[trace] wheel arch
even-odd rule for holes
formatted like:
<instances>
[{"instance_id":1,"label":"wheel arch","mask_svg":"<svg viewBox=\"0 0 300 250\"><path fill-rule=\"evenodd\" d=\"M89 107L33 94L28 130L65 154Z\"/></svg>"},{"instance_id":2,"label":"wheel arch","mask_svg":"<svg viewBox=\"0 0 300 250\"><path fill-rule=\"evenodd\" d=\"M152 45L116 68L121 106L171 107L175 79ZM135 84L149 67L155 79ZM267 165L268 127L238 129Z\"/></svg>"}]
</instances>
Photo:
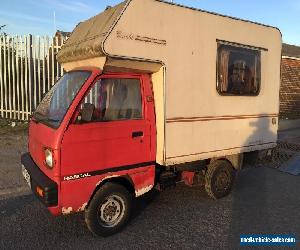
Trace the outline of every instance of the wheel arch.
<instances>
[{"instance_id":1,"label":"wheel arch","mask_svg":"<svg viewBox=\"0 0 300 250\"><path fill-rule=\"evenodd\" d=\"M127 190L130 194L134 194L135 192L135 187L133 182L130 176L126 175L124 176L110 176L100 181L97 185L89 199L87 206L88 207L92 199L95 195L99 189L107 183L116 183L126 188Z\"/></svg>"},{"instance_id":2,"label":"wheel arch","mask_svg":"<svg viewBox=\"0 0 300 250\"><path fill-rule=\"evenodd\" d=\"M223 160L228 162L232 165L233 169L237 171L241 169L242 167L243 162L244 154L240 153L242 154L237 154L224 156L220 157L213 158L210 160L210 164L211 163L218 160Z\"/></svg>"}]
</instances>

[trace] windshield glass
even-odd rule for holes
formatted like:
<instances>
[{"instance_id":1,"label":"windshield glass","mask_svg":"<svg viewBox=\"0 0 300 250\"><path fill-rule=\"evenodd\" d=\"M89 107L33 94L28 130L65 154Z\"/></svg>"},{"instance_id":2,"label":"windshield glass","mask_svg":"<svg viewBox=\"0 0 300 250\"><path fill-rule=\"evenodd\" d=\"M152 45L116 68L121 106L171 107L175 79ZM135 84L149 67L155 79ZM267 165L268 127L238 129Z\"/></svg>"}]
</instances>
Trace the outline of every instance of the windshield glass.
<instances>
[{"instance_id":1,"label":"windshield glass","mask_svg":"<svg viewBox=\"0 0 300 250\"><path fill-rule=\"evenodd\" d=\"M37 108L33 115L36 121L44 123L52 127L57 128L59 127L69 107L83 85L91 74L91 71L74 71L65 74L52 88L46 95L40 103Z\"/></svg>"}]
</instances>

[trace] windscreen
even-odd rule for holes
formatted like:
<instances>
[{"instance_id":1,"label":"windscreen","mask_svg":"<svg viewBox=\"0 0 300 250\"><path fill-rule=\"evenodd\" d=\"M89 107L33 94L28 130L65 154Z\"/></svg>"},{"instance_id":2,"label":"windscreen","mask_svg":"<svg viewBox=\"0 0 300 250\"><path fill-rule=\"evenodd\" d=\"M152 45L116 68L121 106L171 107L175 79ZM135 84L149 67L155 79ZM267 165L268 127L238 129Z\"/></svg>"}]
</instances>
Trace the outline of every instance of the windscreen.
<instances>
[{"instance_id":1,"label":"windscreen","mask_svg":"<svg viewBox=\"0 0 300 250\"><path fill-rule=\"evenodd\" d=\"M51 127L58 128L60 125L66 113L74 99L83 85L92 73L89 71L74 71L65 74L52 88L46 95L38 106L33 116L36 121L41 122Z\"/></svg>"}]
</instances>

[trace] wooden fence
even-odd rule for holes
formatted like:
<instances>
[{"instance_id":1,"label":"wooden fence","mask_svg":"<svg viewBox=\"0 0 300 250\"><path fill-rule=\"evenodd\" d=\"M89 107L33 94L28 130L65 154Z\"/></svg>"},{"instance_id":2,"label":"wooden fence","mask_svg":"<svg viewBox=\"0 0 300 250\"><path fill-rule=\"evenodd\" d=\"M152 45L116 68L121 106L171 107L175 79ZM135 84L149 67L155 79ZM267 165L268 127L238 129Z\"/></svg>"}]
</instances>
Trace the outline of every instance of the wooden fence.
<instances>
[{"instance_id":1,"label":"wooden fence","mask_svg":"<svg viewBox=\"0 0 300 250\"><path fill-rule=\"evenodd\" d=\"M58 63L55 56L67 38L63 37L58 37L52 38L44 36L10 36L1 35L0 38L0 118L4 118L18 120L28 120L30 115L35 109L43 96L54 84L63 73L63 69Z\"/></svg>"}]
</instances>

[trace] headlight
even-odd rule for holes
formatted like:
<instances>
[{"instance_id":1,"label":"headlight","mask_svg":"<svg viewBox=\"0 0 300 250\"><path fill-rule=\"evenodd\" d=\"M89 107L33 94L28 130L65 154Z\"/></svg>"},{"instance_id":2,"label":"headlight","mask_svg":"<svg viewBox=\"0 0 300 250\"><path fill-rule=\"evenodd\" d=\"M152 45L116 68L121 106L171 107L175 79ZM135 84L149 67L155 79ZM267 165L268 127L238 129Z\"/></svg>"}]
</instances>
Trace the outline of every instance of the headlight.
<instances>
[{"instance_id":1,"label":"headlight","mask_svg":"<svg viewBox=\"0 0 300 250\"><path fill-rule=\"evenodd\" d=\"M46 165L50 168L53 168L54 163L53 158L53 154L51 149L46 148L44 152L45 154L45 161Z\"/></svg>"}]
</instances>

